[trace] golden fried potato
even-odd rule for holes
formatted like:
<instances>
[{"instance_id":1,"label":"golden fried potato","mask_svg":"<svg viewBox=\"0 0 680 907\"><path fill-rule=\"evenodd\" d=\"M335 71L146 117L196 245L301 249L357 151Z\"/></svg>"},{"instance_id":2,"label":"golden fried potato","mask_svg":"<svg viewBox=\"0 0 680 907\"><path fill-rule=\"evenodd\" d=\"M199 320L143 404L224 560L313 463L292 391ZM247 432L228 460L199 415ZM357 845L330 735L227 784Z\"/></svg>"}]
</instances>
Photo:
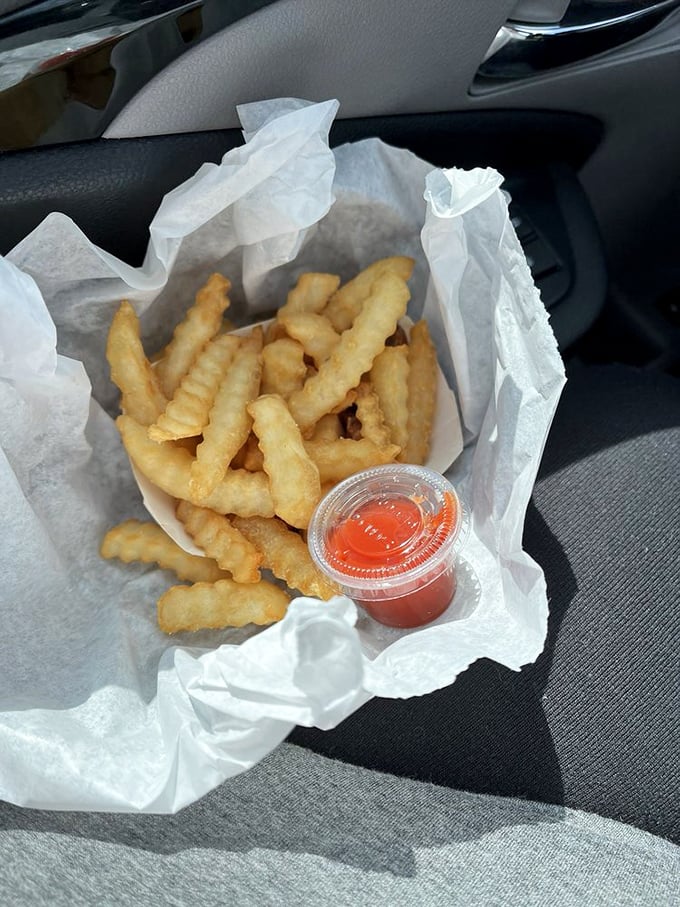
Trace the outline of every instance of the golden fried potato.
<instances>
[{"instance_id":1,"label":"golden fried potato","mask_svg":"<svg viewBox=\"0 0 680 907\"><path fill-rule=\"evenodd\" d=\"M200 435L196 437L190 437L177 439L169 442L171 445L185 450L193 457L195 457L197 447L201 440Z\"/></svg>"},{"instance_id":2,"label":"golden fried potato","mask_svg":"<svg viewBox=\"0 0 680 907\"><path fill-rule=\"evenodd\" d=\"M323 310L333 293L338 289L341 280L337 275L309 272L301 275L295 287L288 293L286 302L278 311L277 318L292 313L318 313Z\"/></svg>"},{"instance_id":3,"label":"golden fried potato","mask_svg":"<svg viewBox=\"0 0 680 907\"><path fill-rule=\"evenodd\" d=\"M222 275L216 273L211 275L206 283L197 293L195 303L188 311L184 319L175 329L173 337L165 350L164 356L157 367L162 388L167 398L172 398L181 381L206 343L215 336L222 326L222 315L231 302L227 295L231 285L230 281Z\"/></svg>"},{"instance_id":4,"label":"golden fried potato","mask_svg":"<svg viewBox=\"0 0 680 907\"><path fill-rule=\"evenodd\" d=\"M315 425L311 439L319 441L331 441L339 439L342 435L342 425L338 414L330 413L322 417Z\"/></svg>"},{"instance_id":5,"label":"golden fried potato","mask_svg":"<svg viewBox=\"0 0 680 907\"><path fill-rule=\"evenodd\" d=\"M415 324L411 330L408 352L409 363L407 443L398 458L403 462L423 465L427 461L429 455L436 405L437 383L437 358L426 321L422 320Z\"/></svg>"},{"instance_id":6,"label":"golden fried potato","mask_svg":"<svg viewBox=\"0 0 680 907\"><path fill-rule=\"evenodd\" d=\"M187 553L166 534L161 527L154 523L130 519L114 527L107 532L100 547L100 555L106 559L116 558L126 563L137 562L154 563L163 569L173 570L180 580L213 582L229 577L211 557L203 557Z\"/></svg>"},{"instance_id":7,"label":"golden fried potato","mask_svg":"<svg viewBox=\"0 0 680 907\"><path fill-rule=\"evenodd\" d=\"M412 328L410 347L398 323L411 296L406 284L415 263L407 257L380 259L339 289L339 277L327 274L303 274L266 332L260 325L237 337L225 333L224 311L228 306L229 280L215 273L204 286L153 370L143 352L137 318L129 303L123 303L112 324L107 351L114 380L121 389L124 413L116 423L134 468L177 501L176 516L207 557L188 555L154 524L130 520L108 532L102 544L102 556L157 563L196 585L171 587L158 601L158 623L165 632L271 623L284 617L290 597L278 587L260 579L262 567L303 594L328 599L338 592L314 565L305 542L305 530L318 501L338 482L363 469L397 460L423 463L428 455L436 399L437 363L433 345L424 321Z\"/></svg>"},{"instance_id":8,"label":"golden fried potato","mask_svg":"<svg viewBox=\"0 0 680 907\"><path fill-rule=\"evenodd\" d=\"M264 458L256 436L252 432L246 443L245 447L244 468L252 472L264 471Z\"/></svg>"},{"instance_id":9,"label":"golden fried potato","mask_svg":"<svg viewBox=\"0 0 680 907\"><path fill-rule=\"evenodd\" d=\"M274 516L274 506L267 476L263 473L252 473L245 470L228 470L225 476L204 501L194 498L190 489L191 467L194 459L187 450L174 446L173 441L159 444L149 439L146 429L124 414L115 421L129 457L137 469L162 490L173 497L204 506L223 514L232 513L244 516Z\"/></svg>"},{"instance_id":10,"label":"golden fried potato","mask_svg":"<svg viewBox=\"0 0 680 907\"><path fill-rule=\"evenodd\" d=\"M314 596L326 600L338 594L338 590L326 579L313 562L306 544L298 533L290 529L279 519L254 518L235 518L234 524L246 538L258 548L263 557L263 565L292 589L297 589L304 595Z\"/></svg>"},{"instance_id":11,"label":"golden fried potato","mask_svg":"<svg viewBox=\"0 0 680 907\"><path fill-rule=\"evenodd\" d=\"M180 501L177 506L176 513L179 520L183 523L188 534L205 553L210 558L214 559L220 568L229 572L235 581L242 583L254 583L260 580L259 566L262 562L262 556L258 549L241 534L225 516L216 513L212 510L194 505L186 501Z\"/></svg>"},{"instance_id":12,"label":"golden fried potato","mask_svg":"<svg viewBox=\"0 0 680 907\"><path fill-rule=\"evenodd\" d=\"M241 584L229 579L223 579L213 584L200 582L192 586L174 586L161 596L157 604L157 614L159 627L163 632L171 634L183 631L196 631L202 629L217 629L229 627L240 627L248 624L267 625L282 619L286 612L289 601L288 595L278 587L265 581L251 584Z\"/></svg>"},{"instance_id":13,"label":"golden fried potato","mask_svg":"<svg viewBox=\"0 0 680 907\"><path fill-rule=\"evenodd\" d=\"M287 338L287 334L283 325L277 319L273 319L266 328L264 334L264 341L265 347L272 344L277 340Z\"/></svg>"},{"instance_id":14,"label":"golden fried potato","mask_svg":"<svg viewBox=\"0 0 680 907\"><path fill-rule=\"evenodd\" d=\"M191 467L190 489L193 499L204 500L225 476L230 463L247 439L251 429L252 421L247 410L247 404L256 397L259 391L262 369L261 338L249 338L243 341L219 387L209 415L209 420L203 431L203 442L197 446L196 458Z\"/></svg>"},{"instance_id":15,"label":"golden fried potato","mask_svg":"<svg viewBox=\"0 0 680 907\"><path fill-rule=\"evenodd\" d=\"M323 482L321 488L321 498L325 497L338 483L334 481Z\"/></svg>"},{"instance_id":16,"label":"golden fried potato","mask_svg":"<svg viewBox=\"0 0 680 907\"><path fill-rule=\"evenodd\" d=\"M337 405L334 406L330 411L331 414L341 414L346 410L355 404L357 395L357 388L351 388Z\"/></svg>"},{"instance_id":17,"label":"golden fried potato","mask_svg":"<svg viewBox=\"0 0 680 907\"><path fill-rule=\"evenodd\" d=\"M395 444L380 448L368 439L354 440L343 438L335 441L305 441L304 446L309 456L318 469L321 483L337 482L357 472L370 467L396 461L400 449Z\"/></svg>"},{"instance_id":18,"label":"golden fried potato","mask_svg":"<svg viewBox=\"0 0 680 907\"><path fill-rule=\"evenodd\" d=\"M288 335L298 341L302 345L305 354L313 359L317 368L330 356L340 340L340 335L336 332L328 319L322 315L304 312L285 314L279 314L279 321L285 328Z\"/></svg>"},{"instance_id":19,"label":"golden fried potato","mask_svg":"<svg viewBox=\"0 0 680 907\"><path fill-rule=\"evenodd\" d=\"M302 387L306 376L307 368L304 359L305 351L301 344L289 337L284 337L265 345L262 354L263 363L261 389L261 394L278 394L286 399L295 391Z\"/></svg>"},{"instance_id":20,"label":"golden fried potato","mask_svg":"<svg viewBox=\"0 0 680 907\"><path fill-rule=\"evenodd\" d=\"M385 423L378 396L368 381L362 381L357 389L356 410L356 415L361 425L361 435L375 444L380 448L389 446L391 442L390 428Z\"/></svg>"},{"instance_id":21,"label":"golden fried potato","mask_svg":"<svg viewBox=\"0 0 680 907\"><path fill-rule=\"evenodd\" d=\"M149 427L149 437L158 442L196 436L200 435L208 422L209 415L218 389L239 347L239 338L228 334L223 334L208 342L182 380L173 397L155 423Z\"/></svg>"},{"instance_id":22,"label":"golden fried potato","mask_svg":"<svg viewBox=\"0 0 680 907\"><path fill-rule=\"evenodd\" d=\"M303 432L311 428L319 419L343 401L348 391L357 387L363 374L371 369L375 357L383 350L385 339L394 332L397 322L405 313L410 295L405 281L388 270L374 281L371 292L351 327L344 331L330 358L321 365L317 374L307 380L303 388L291 395L288 402L291 413Z\"/></svg>"},{"instance_id":23,"label":"golden fried potato","mask_svg":"<svg viewBox=\"0 0 680 907\"><path fill-rule=\"evenodd\" d=\"M160 387L157 376L145 355L140 338L139 320L131 304L125 299L114 316L107 339L106 356L110 366L112 380L120 390L122 395L122 409L137 421L144 425L151 425L166 408L167 401Z\"/></svg>"},{"instance_id":24,"label":"golden fried potato","mask_svg":"<svg viewBox=\"0 0 680 907\"><path fill-rule=\"evenodd\" d=\"M275 395L266 395L260 397L248 406L248 410L253 419L253 428L264 458L264 471L268 475L276 514L293 526L300 528L306 527L320 495L320 483L318 470L305 451L299 429L282 398Z\"/></svg>"},{"instance_id":25,"label":"golden fried potato","mask_svg":"<svg viewBox=\"0 0 680 907\"><path fill-rule=\"evenodd\" d=\"M389 428L391 441L403 450L407 442L408 396L409 363L407 346L386 347L375 359L370 374L370 382L377 396L386 423Z\"/></svg>"},{"instance_id":26,"label":"golden fried potato","mask_svg":"<svg viewBox=\"0 0 680 907\"><path fill-rule=\"evenodd\" d=\"M414 265L414 260L407 257L392 257L376 261L339 289L334 293L324 311L324 315L328 318L336 331L341 332L350 327L361 310L365 301L373 293L373 285L377 278L388 272L393 273L404 281L409 281Z\"/></svg>"}]
</instances>

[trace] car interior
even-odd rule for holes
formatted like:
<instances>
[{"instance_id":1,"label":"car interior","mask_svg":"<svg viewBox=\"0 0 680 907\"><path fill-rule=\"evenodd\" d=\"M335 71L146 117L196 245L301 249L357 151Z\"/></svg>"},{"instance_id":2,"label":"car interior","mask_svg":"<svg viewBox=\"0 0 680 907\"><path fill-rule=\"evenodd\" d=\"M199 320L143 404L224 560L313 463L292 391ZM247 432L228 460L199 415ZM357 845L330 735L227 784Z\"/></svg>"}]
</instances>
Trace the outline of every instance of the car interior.
<instances>
[{"instance_id":1,"label":"car interior","mask_svg":"<svg viewBox=\"0 0 680 907\"><path fill-rule=\"evenodd\" d=\"M347 765L460 791L514 798L585 811L680 845L679 696L680 483L678 477L680 411L680 0L521 0L390 2L386 0L138 0L10 0L0 5L0 253L6 255L53 210L68 214L93 242L135 267L144 261L150 221L166 193L243 142L236 106L253 100L286 97L341 103L329 140L333 147L372 136L412 152L437 167L493 167L503 175L511 218L564 359L568 380L549 436L524 529L524 546L545 571L550 607L548 639L540 659L516 673L482 658L447 688L413 699L373 699L332 731L297 727L287 743ZM0 804L0 830L40 828L36 814ZM65 819L54 817L45 827L66 835ZM146 825L149 833L162 835L162 824Z\"/></svg>"}]
</instances>

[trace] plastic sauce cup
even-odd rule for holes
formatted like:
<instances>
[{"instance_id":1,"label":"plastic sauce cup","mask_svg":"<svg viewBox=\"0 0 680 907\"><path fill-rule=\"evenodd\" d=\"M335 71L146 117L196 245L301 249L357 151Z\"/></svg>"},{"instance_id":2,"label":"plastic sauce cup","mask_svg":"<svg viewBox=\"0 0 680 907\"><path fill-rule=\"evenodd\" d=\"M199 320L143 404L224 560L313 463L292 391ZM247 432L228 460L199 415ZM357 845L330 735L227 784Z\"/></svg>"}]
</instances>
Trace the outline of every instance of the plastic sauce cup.
<instances>
[{"instance_id":1,"label":"plastic sauce cup","mask_svg":"<svg viewBox=\"0 0 680 907\"><path fill-rule=\"evenodd\" d=\"M439 474L420 466L390 464L369 469L353 475L332 489L317 506L308 528L308 543L311 555L317 566L349 596L362 606L375 620L392 627L409 628L427 624L441 615L453 599L456 588L455 564L464 514L459 498L450 483Z\"/></svg>"}]
</instances>

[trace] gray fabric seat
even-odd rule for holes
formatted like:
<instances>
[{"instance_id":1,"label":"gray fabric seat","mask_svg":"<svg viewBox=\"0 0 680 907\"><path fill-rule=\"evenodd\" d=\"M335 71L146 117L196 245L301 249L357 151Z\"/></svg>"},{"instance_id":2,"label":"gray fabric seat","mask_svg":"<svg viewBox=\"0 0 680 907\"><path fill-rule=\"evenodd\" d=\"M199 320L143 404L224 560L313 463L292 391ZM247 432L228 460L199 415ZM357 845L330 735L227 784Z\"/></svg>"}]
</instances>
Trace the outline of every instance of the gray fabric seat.
<instances>
[{"instance_id":1,"label":"gray fabric seat","mask_svg":"<svg viewBox=\"0 0 680 907\"><path fill-rule=\"evenodd\" d=\"M626 825L561 807L468 793L388 775L333 761L286 743L251 771L225 784L175 817L38 812L0 804L0 902L10 905L211 905L371 905L493 905L628 905L636 907L677 904L680 848Z\"/></svg>"},{"instance_id":2,"label":"gray fabric seat","mask_svg":"<svg viewBox=\"0 0 680 907\"><path fill-rule=\"evenodd\" d=\"M424 697L405 701L374 700L332 732L297 729L290 739L333 758L462 789L562 804L630 823L680 843L680 726L677 719L680 702L680 609L677 605L680 586L680 480L677 473L680 444L680 381L668 375L620 366L593 367L575 366L568 370L568 380L547 444L525 527L525 547L545 569L550 603L549 632L545 650L537 662L517 674L485 660L474 665L451 686Z\"/></svg>"}]
</instances>

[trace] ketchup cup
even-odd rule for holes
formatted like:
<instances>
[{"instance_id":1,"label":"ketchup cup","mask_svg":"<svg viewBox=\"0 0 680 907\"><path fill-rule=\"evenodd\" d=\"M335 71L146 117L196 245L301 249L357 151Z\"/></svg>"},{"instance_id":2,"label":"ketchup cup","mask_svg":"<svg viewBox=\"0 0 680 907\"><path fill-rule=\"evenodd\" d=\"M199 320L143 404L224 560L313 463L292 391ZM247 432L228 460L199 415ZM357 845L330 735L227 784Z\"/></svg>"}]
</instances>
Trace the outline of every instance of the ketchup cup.
<instances>
[{"instance_id":1,"label":"ketchup cup","mask_svg":"<svg viewBox=\"0 0 680 907\"><path fill-rule=\"evenodd\" d=\"M378 622L392 627L411 628L427 624L441 615L452 601L456 588L455 560L458 553L464 514L460 501L453 487L444 477L424 467L403 464L390 464L371 468L353 475L332 489L317 506L308 528L308 544L312 558L321 570Z\"/></svg>"}]
</instances>

